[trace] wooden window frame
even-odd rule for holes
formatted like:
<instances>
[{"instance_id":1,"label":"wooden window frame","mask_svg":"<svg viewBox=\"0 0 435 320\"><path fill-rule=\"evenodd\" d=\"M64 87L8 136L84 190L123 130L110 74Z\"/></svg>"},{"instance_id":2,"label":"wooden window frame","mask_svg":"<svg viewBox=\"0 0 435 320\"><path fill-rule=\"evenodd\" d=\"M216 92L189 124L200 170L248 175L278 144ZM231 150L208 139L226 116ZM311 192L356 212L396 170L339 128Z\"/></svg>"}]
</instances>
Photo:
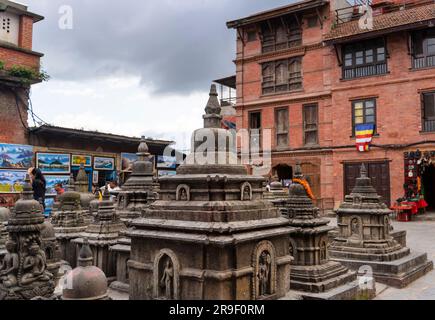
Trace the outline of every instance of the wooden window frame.
<instances>
[{"instance_id":1,"label":"wooden window frame","mask_svg":"<svg viewBox=\"0 0 435 320\"><path fill-rule=\"evenodd\" d=\"M345 80L357 79L359 78L388 74L388 57L387 42L385 38L377 38L375 39L368 40L361 42L348 44L343 47L341 51L342 57L342 79ZM362 52L363 64L357 64L357 58L356 53ZM379 53L377 49L384 48L384 60L378 60ZM345 65L347 61L346 57L349 53L352 55L352 62L350 66ZM372 61L367 63L367 51L372 50ZM362 75L357 75L358 70L361 70Z\"/></svg>"},{"instance_id":2,"label":"wooden window frame","mask_svg":"<svg viewBox=\"0 0 435 320\"><path fill-rule=\"evenodd\" d=\"M292 92L299 91L303 89L302 62L302 56L266 62L261 64L262 76L262 95L277 94L285 92ZM277 71L278 67L284 63L287 75L284 82L277 83ZM290 68L293 63L299 63L299 72L290 72ZM272 68L272 75L268 75L266 76L264 72L268 68Z\"/></svg>"},{"instance_id":3,"label":"wooden window frame","mask_svg":"<svg viewBox=\"0 0 435 320\"><path fill-rule=\"evenodd\" d=\"M274 117L275 127L275 142L276 148L284 148L288 147L289 143L289 127L290 123L289 122L289 108L287 107L277 107L279 108L275 108L274 113L275 119ZM286 111L286 130L280 131L278 131L279 126L278 125L278 113L281 111ZM278 142L278 138L279 136L283 136L285 135L286 137L286 144L284 145L279 145Z\"/></svg>"},{"instance_id":4,"label":"wooden window frame","mask_svg":"<svg viewBox=\"0 0 435 320\"><path fill-rule=\"evenodd\" d=\"M252 141L252 136L251 134L252 130L260 130L258 131L259 145L260 149L262 146L262 121L263 119L261 110L253 110L255 111L250 111L248 112L249 130L249 136L250 146ZM251 116L255 114L259 114L259 128L252 128L252 123Z\"/></svg>"},{"instance_id":5,"label":"wooden window frame","mask_svg":"<svg viewBox=\"0 0 435 320\"><path fill-rule=\"evenodd\" d=\"M309 146L318 145L319 143L319 107L318 103L311 103L309 104L305 104L302 106L303 126L303 143L305 146ZM306 126L306 117L305 110L310 107L315 107L316 109L316 128L314 129L307 129ZM309 132L316 132L316 142L314 143L308 143L307 140L307 135L305 135Z\"/></svg>"},{"instance_id":6,"label":"wooden window frame","mask_svg":"<svg viewBox=\"0 0 435 320\"><path fill-rule=\"evenodd\" d=\"M377 132L377 99L375 98L366 98L364 99L353 100L351 101L352 115L352 136L350 137L354 138L356 136L356 132L355 127L356 127L355 118L355 105L362 102L363 104L363 114L364 122L367 116L366 111L366 102L371 101L373 101L374 105L374 135L378 135ZM363 123L366 124L366 122Z\"/></svg>"},{"instance_id":7,"label":"wooden window frame","mask_svg":"<svg viewBox=\"0 0 435 320\"><path fill-rule=\"evenodd\" d=\"M287 16L272 21L270 20L265 22L260 25L261 33L261 41L262 53L268 53L286 49L291 48L297 47L302 45L302 28L298 22L296 17ZM284 28L286 32L286 36L287 40L283 42L277 42L277 30L280 28Z\"/></svg>"},{"instance_id":8,"label":"wooden window frame","mask_svg":"<svg viewBox=\"0 0 435 320\"><path fill-rule=\"evenodd\" d=\"M416 31L411 34L411 47L412 65L412 69L433 68L435 67L435 53L431 54L428 51L428 45L427 43L429 38L433 38L429 34L432 33L435 40L435 27L427 29ZM423 51L420 55L416 53L417 41L416 37L418 34L422 34L422 42L421 44Z\"/></svg>"},{"instance_id":9,"label":"wooden window frame","mask_svg":"<svg viewBox=\"0 0 435 320\"><path fill-rule=\"evenodd\" d=\"M425 95L429 95L429 94L434 96L434 105L435 103L435 91L427 91L425 92L421 92L421 108L422 128L422 132L435 132L435 116L430 117L426 117L426 110L425 101L424 99ZM427 121L434 122L434 129L427 130L427 127L426 122L429 122Z\"/></svg>"}]
</instances>

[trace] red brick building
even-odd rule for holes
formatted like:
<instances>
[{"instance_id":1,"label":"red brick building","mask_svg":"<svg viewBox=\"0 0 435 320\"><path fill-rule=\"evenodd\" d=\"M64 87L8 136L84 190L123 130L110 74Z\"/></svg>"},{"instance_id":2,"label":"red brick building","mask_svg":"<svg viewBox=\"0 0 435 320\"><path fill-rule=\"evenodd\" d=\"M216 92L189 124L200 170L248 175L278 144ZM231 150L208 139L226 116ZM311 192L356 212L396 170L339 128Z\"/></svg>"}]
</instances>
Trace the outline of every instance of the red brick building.
<instances>
[{"instance_id":1,"label":"red brick building","mask_svg":"<svg viewBox=\"0 0 435 320\"><path fill-rule=\"evenodd\" d=\"M359 7L349 5L347 1L306 0L227 23L228 27L237 29L236 81L237 85L237 128L260 129L271 129L273 133L272 152L273 172L285 179L292 177L292 167L299 161L311 183L320 208L329 209L338 205L352 188L361 163L366 163L370 174L379 193L389 202L404 196L404 182L416 188L418 177L425 188L427 201L435 208L435 180L434 165L421 170L418 163L426 155L425 163L435 159L435 27L435 3L431 1L374 1L371 6L373 11L372 25L360 24L365 21ZM362 123L375 123L376 133L370 151L362 153L355 149L354 125ZM416 165L409 166L409 158L413 158ZM421 159L414 159L415 152Z\"/></svg>"},{"instance_id":2,"label":"red brick building","mask_svg":"<svg viewBox=\"0 0 435 320\"><path fill-rule=\"evenodd\" d=\"M41 81L37 78L31 79L24 79L17 75L23 72L32 73L38 76L40 69L40 59L44 54L32 51L33 24L42 20L44 17L28 11L26 6L11 1L1 0L0 3L0 129L0 142L16 143L23 144L27 144L27 126L28 94L30 85ZM12 73L11 69L17 69L17 73Z\"/></svg>"}]
</instances>

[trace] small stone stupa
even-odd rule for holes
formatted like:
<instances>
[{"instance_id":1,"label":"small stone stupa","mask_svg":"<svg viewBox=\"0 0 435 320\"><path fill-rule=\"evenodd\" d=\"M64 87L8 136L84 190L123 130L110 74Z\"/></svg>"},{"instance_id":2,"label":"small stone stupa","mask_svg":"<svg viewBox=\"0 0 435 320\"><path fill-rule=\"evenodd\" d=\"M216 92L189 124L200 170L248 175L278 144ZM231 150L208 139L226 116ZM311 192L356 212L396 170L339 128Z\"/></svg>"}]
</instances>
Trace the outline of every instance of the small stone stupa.
<instances>
[{"instance_id":1,"label":"small stone stupa","mask_svg":"<svg viewBox=\"0 0 435 320\"><path fill-rule=\"evenodd\" d=\"M263 177L248 175L245 166L238 164L236 152L231 148L233 136L229 131L221 128L220 106L217 97L216 87L212 85L204 117L204 128L195 131L192 140L192 152L177 170L177 175L160 179L160 198L145 211L143 218L134 219L127 233L131 238L131 257L128 264L130 272L130 299L137 300L165 299L170 300L248 300L277 299L288 293L291 257L288 251L289 235L293 229L288 224L288 219L282 216L270 202L263 200Z\"/></svg>"},{"instance_id":2,"label":"small stone stupa","mask_svg":"<svg viewBox=\"0 0 435 320\"><path fill-rule=\"evenodd\" d=\"M132 172L119 193L117 199L116 209L122 220L132 219L140 217L143 210L149 206L149 204L155 201L157 197L156 190L156 186L153 174L153 163L150 159L150 154L144 137L142 137L137 154L138 160L134 162Z\"/></svg>"},{"instance_id":3,"label":"small stone stupa","mask_svg":"<svg viewBox=\"0 0 435 320\"><path fill-rule=\"evenodd\" d=\"M356 299L358 292L358 283L355 282L357 275L338 262L330 260L328 251L329 243L328 232L335 228L328 226L330 220L319 217L319 209L314 207L312 200L309 196L310 192L309 186L302 173L299 163L295 168L294 179L289 190L289 197L287 203L287 207L290 217L290 225L299 231L290 236L290 251L294 258L291 268L291 289L304 292L303 297L308 299L310 298L325 299Z\"/></svg>"},{"instance_id":4,"label":"small stone stupa","mask_svg":"<svg viewBox=\"0 0 435 320\"><path fill-rule=\"evenodd\" d=\"M286 211L286 207L285 204L287 200L289 195L288 193L288 189L284 187L282 183L277 176L273 176L271 184L270 182L270 190L265 192L264 195L264 199L269 201L273 203L280 211L284 215Z\"/></svg>"},{"instance_id":5,"label":"small stone stupa","mask_svg":"<svg viewBox=\"0 0 435 320\"><path fill-rule=\"evenodd\" d=\"M64 282L62 294L62 300L84 300L88 301L95 300L111 300L108 296L108 281L103 271L97 267L93 265L93 254L88 242L85 238L78 257L78 267L67 273L66 278Z\"/></svg>"},{"instance_id":6,"label":"small stone stupa","mask_svg":"<svg viewBox=\"0 0 435 320\"><path fill-rule=\"evenodd\" d=\"M65 260L73 269L77 264L77 256L76 245L71 242L74 239L80 237L81 233L86 230L87 226L84 217L87 211L82 209L80 195L75 189L73 177L71 176L66 192L59 197L57 207L53 212L51 222L54 228L56 238L59 244L61 253L61 259Z\"/></svg>"},{"instance_id":7,"label":"small stone stupa","mask_svg":"<svg viewBox=\"0 0 435 320\"><path fill-rule=\"evenodd\" d=\"M5 248L5 244L8 239L8 233L6 229L6 226L8 221L10 217L10 210L6 208L0 207L0 260L1 262L2 258L6 252Z\"/></svg>"},{"instance_id":8,"label":"small stone stupa","mask_svg":"<svg viewBox=\"0 0 435 320\"><path fill-rule=\"evenodd\" d=\"M103 199L100 203L98 210L93 222L89 225L85 231L81 233L80 237L73 240L72 242L76 244L80 250L86 237L88 240L94 256L94 264L98 267L105 273L107 277L111 278L116 275L116 266L115 255L110 250L110 246L115 245L118 241L121 232L127 228L116 213L113 202L111 199L107 186L106 187L103 193Z\"/></svg>"},{"instance_id":9,"label":"small stone stupa","mask_svg":"<svg viewBox=\"0 0 435 320\"><path fill-rule=\"evenodd\" d=\"M91 222L91 215L89 211L91 201L95 199L95 196L91 193L89 191L89 179L84 166L82 163L76 177L75 186L75 191L76 191L80 194L81 206L84 210L86 210L85 220L89 223Z\"/></svg>"},{"instance_id":10,"label":"small stone stupa","mask_svg":"<svg viewBox=\"0 0 435 320\"><path fill-rule=\"evenodd\" d=\"M357 270L362 266L369 266L372 270L375 281L395 287L402 288L433 269L433 262L427 260L427 253L411 253L410 249L401 245L390 235L391 225L390 216L392 212L385 204L381 202L381 198L371 184L371 180L367 175L367 171L364 164L361 169L360 177L356 180L356 184L353 190L336 212L338 221L339 233L330 248L330 253L333 260L338 261L352 269Z\"/></svg>"},{"instance_id":11,"label":"small stone stupa","mask_svg":"<svg viewBox=\"0 0 435 320\"><path fill-rule=\"evenodd\" d=\"M55 285L56 287L61 276L59 271L62 264L61 258L61 254L59 246L57 242L54 228L50 221L46 220L43 225L41 232L42 245L41 248L45 253L47 261L47 269L54 277Z\"/></svg>"},{"instance_id":12,"label":"small stone stupa","mask_svg":"<svg viewBox=\"0 0 435 320\"><path fill-rule=\"evenodd\" d=\"M0 270L0 300L30 300L36 297L51 298L54 292L55 286L53 279L53 275L47 270L47 262L45 254L42 250L42 244L41 231L44 221L43 209L39 202L33 200L33 193L29 177L27 175L20 199L16 203L11 216L8 222L7 229L9 236L6 246L7 252L3 259Z\"/></svg>"}]
</instances>

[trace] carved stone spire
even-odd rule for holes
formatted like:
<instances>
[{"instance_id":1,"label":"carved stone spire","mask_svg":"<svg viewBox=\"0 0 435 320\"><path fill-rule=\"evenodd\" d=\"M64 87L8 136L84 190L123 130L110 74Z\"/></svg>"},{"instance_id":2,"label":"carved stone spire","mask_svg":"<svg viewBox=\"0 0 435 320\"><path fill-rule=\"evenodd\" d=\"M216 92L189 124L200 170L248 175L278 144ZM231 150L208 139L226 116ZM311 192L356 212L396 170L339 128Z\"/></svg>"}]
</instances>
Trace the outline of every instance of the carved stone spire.
<instances>
[{"instance_id":1,"label":"carved stone spire","mask_svg":"<svg viewBox=\"0 0 435 320\"><path fill-rule=\"evenodd\" d=\"M66 187L67 189L67 191L75 191L75 183L73 174L71 174L70 177L68 184Z\"/></svg>"},{"instance_id":2,"label":"carved stone spire","mask_svg":"<svg viewBox=\"0 0 435 320\"><path fill-rule=\"evenodd\" d=\"M221 107L218 98L217 90L216 89L216 85L212 84L210 89L209 98L205 110L206 114L203 116L204 122L204 128L220 128L221 126L221 122L222 118L221 113Z\"/></svg>"},{"instance_id":3,"label":"carved stone spire","mask_svg":"<svg viewBox=\"0 0 435 320\"><path fill-rule=\"evenodd\" d=\"M369 178L367 174L367 170L364 164L363 163L360 169L360 177L356 179L356 183L350 195L352 198L356 197L360 198L361 196L368 197L372 199L378 199L378 203L380 202L380 198L372 184L371 178Z\"/></svg>"},{"instance_id":4,"label":"carved stone spire","mask_svg":"<svg viewBox=\"0 0 435 320\"><path fill-rule=\"evenodd\" d=\"M83 244L80 250L78 260L78 265L82 267L92 266L93 264L93 254L91 249L89 245L89 241L88 238L84 238Z\"/></svg>"}]
</instances>

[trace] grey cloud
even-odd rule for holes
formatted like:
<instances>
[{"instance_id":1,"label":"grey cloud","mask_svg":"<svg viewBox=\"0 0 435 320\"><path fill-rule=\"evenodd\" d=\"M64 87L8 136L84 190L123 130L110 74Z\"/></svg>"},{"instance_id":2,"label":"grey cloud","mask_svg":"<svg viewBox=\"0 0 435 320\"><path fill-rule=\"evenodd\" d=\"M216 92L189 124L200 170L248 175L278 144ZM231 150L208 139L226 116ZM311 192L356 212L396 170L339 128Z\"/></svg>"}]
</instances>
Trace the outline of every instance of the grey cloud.
<instances>
[{"instance_id":1,"label":"grey cloud","mask_svg":"<svg viewBox=\"0 0 435 320\"><path fill-rule=\"evenodd\" d=\"M142 83L152 87L156 93L162 94L175 93L187 94L204 89L211 80L235 73L235 67L232 61L235 56L235 32L226 28L226 21L292 2L288 0L131 0L118 1L98 0L27 0L30 10L45 16L45 20L35 25L34 49L47 54L43 60L43 66L54 79L79 81L116 74L130 74L140 76ZM61 30L58 26L59 15L58 10L63 5L69 5L73 8L74 18L74 30Z\"/></svg>"}]
</instances>

